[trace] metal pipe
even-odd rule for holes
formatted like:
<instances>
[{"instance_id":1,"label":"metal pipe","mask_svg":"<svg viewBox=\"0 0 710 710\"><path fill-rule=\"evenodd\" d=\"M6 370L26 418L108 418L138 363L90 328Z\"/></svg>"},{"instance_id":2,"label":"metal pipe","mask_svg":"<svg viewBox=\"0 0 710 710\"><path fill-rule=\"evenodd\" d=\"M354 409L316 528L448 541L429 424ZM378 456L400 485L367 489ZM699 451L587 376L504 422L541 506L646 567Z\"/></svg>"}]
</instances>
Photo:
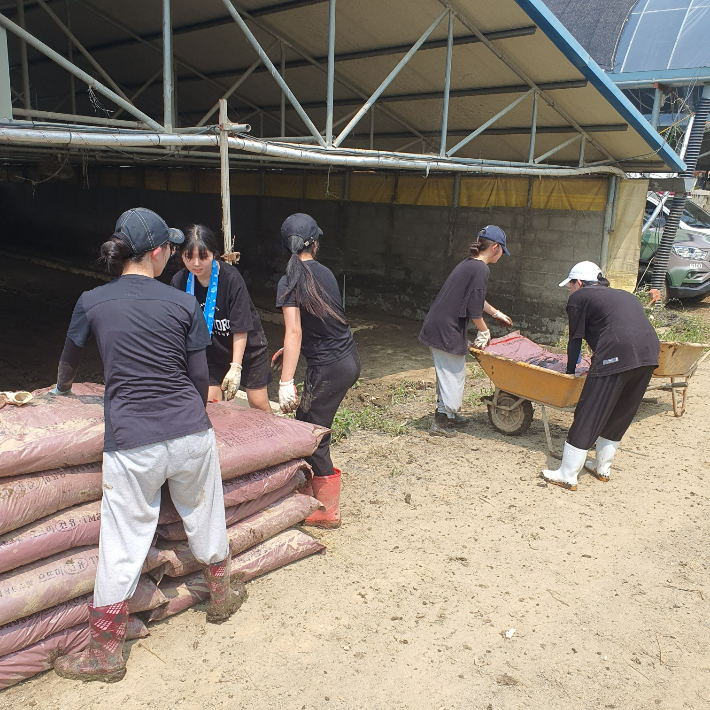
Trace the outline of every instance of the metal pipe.
<instances>
[{"instance_id":1,"label":"metal pipe","mask_svg":"<svg viewBox=\"0 0 710 710\"><path fill-rule=\"evenodd\" d=\"M534 160L534 156L536 136L537 126L538 100L538 95L536 91L533 96L533 104L531 124L531 130L529 146L528 163L539 162Z\"/></svg>"},{"instance_id":2,"label":"metal pipe","mask_svg":"<svg viewBox=\"0 0 710 710\"><path fill-rule=\"evenodd\" d=\"M663 208L664 205L671 193L667 190L662 196L658 204L653 211L651 215L642 226L642 234L647 231Z\"/></svg>"},{"instance_id":3,"label":"metal pipe","mask_svg":"<svg viewBox=\"0 0 710 710\"><path fill-rule=\"evenodd\" d=\"M25 109L31 109L31 103L28 60L27 51L27 45L25 39L20 39L20 49L23 89L23 100ZM19 26L24 32L25 28L24 0L17 0L17 13ZM6 31L9 28L5 27Z\"/></svg>"},{"instance_id":4,"label":"metal pipe","mask_svg":"<svg viewBox=\"0 0 710 710\"><path fill-rule=\"evenodd\" d=\"M353 155L348 151L326 150L320 151L309 146L296 146L276 145L267 141L231 135L228 140L230 148L269 158L299 163L373 169L401 169L422 172L428 171L494 174L534 175L558 177L593 174L624 175L623 170L610 166L575 168L558 168L503 165L454 161L445 159L420 157L410 158L382 151L364 155ZM37 130L1 126L0 131L0 144L25 143L30 144L70 146L77 149L102 146L110 148L123 149L135 146L189 148L193 146L218 146L219 136L212 134L180 134L128 132L122 133Z\"/></svg>"},{"instance_id":5,"label":"metal pipe","mask_svg":"<svg viewBox=\"0 0 710 710\"><path fill-rule=\"evenodd\" d=\"M445 71L442 123L441 138L439 156L444 157L446 153L447 135L451 77L451 71L453 47L453 27L454 19L453 14L449 11L448 24L447 48Z\"/></svg>"},{"instance_id":6,"label":"metal pipe","mask_svg":"<svg viewBox=\"0 0 710 710\"><path fill-rule=\"evenodd\" d=\"M224 4L243 33L269 70L276 82L285 93L291 103L309 130L317 139L322 146L326 147L325 141L280 74L274 65L252 33L238 12L229 0L222 0ZM285 133L285 128L281 133ZM282 122L286 119L282 118Z\"/></svg>"},{"instance_id":7,"label":"metal pipe","mask_svg":"<svg viewBox=\"0 0 710 710\"><path fill-rule=\"evenodd\" d=\"M233 85L225 92L221 98L226 100L237 90L256 69L262 62L261 58L259 56L241 75ZM219 110L219 99L208 111L196 125L199 127L205 125L214 112ZM265 51L268 53L274 45L278 44L278 40L275 40Z\"/></svg>"},{"instance_id":8,"label":"metal pipe","mask_svg":"<svg viewBox=\"0 0 710 710\"><path fill-rule=\"evenodd\" d=\"M280 114L280 131L281 135L285 135L286 131L286 95L282 89L280 96L280 104L279 108ZM284 43L280 42L280 65L281 75L285 83L285 69L286 65L285 48Z\"/></svg>"},{"instance_id":9,"label":"metal pipe","mask_svg":"<svg viewBox=\"0 0 710 710\"><path fill-rule=\"evenodd\" d=\"M80 52L116 93L127 101L130 101L124 92L84 47L81 43L54 12L51 9L44 0L37 0L39 5L53 21L62 32L68 39ZM69 59L73 62L73 54Z\"/></svg>"},{"instance_id":10,"label":"metal pipe","mask_svg":"<svg viewBox=\"0 0 710 710\"><path fill-rule=\"evenodd\" d=\"M70 73L69 75L70 85L70 110L72 114L77 114L76 103L76 92L75 79L74 75ZM71 24L69 4L69 0L64 0L65 12L65 22L68 29L71 29ZM73 45L70 39L68 42L68 57L70 62L74 63L73 52Z\"/></svg>"},{"instance_id":11,"label":"metal pipe","mask_svg":"<svg viewBox=\"0 0 710 710\"><path fill-rule=\"evenodd\" d=\"M617 176L615 181L614 192L612 203L612 209L610 225L610 231L615 231L615 226L618 207L618 202L620 187L621 178Z\"/></svg>"},{"instance_id":12,"label":"metal pipe","mask_svg":"<svg viewBox=\"0 0 710 710\"><path fill-rule=\"evenodd\" d=\"M370 150L374 150L375 123L375 111L376 109L374 105L370 108L370 121L369 142L369 146Z\"/></svg>"},{"instance_id":13,"label":"metal pipe","mask_svg":"<svg viewBox=\"0 0 710 710\"><path fill-rule=\"evenodd\" d=\"M164 128L158 123L88 74L71 63L61 55L55 51L0 13L0 25L22 39L28 44L70 72L115 103L157 131L163 132Z\"/></svg>"},{"instance_id":14,"label":"metal pipe","mask_svg":"<svg viewBox=\"0 0 710 710\"><path fill-rule=\"evenodd\" d=\"M333 112L334 90L334 73L335 39L335 22L336 0L329 0L329 29L328 52L328 60L326 114L326 143L328 147L332 147L333 143ZM284 72L286 67L283 67Z\"/></svg>"},{"instance_id":15,"label":"metal pipe","mask_svg":"<svg viewBox=\"0 0 710 710\"><path fill-rule=\"evenodd\" d=\"M12 91L10 81L9 59L7 43L7 34L5 30L0 27L0 120L5 121L12 121L12 115L13 111L12 104Z\"/></svg>"},{"instance_id":16,"label":"metal pipe","mask_svg":"<svg viewBox=\"0 0 710 710\"><path fill-rule=\"evenodd\" d=\"M150 86L160 77L163 71L162 65L129 99L132 104L134 104L135 100ZM123 108L120 108L112 115L115 120L124 110Z\"/></svg>"},{"instance_id":17,"label":"metal pipe","mask_svg":"<svg viewBox=\"0 0 710 710\"><path fill-rule=\"evenodd\" d=\"M550 156L578 140L582 137L580 133L579 135L574 136L561 144L553 148L537 158L533 161L536 165L540 163Z\"/></svg>"},{"instance_id":18,"label":"metal pipe","mask_svg":"<svg viewBox=\"0 0 710 710\"><path fill-rule=\"evenodd\" d=\"M15 108L12 113L19 116L33 118L64 121L70 123L83 123L103 126L120 127L145 130L147 126L143 122L131 121L126 121L99 117L43 111L21 109Z\"/></svg>"},{"instance_id":19,"label":"metal pipe","mask_svg":"<svg viewBox=\"0 0 710 710\"><path fill-rule=\"evenodd\" d=\"M219 110L220 132L219 138L220 154L220 172L222 212L222 226L224 245L224 254L229 256L233 251L233 244L231 222L230 184L229 165L229 146L228 144L229 132L226 127L228 123L227 104L226 99L220 99L219 104Z\"/></svg>"},{"instance_id":20,"label":"metal pipe","mask_svg":"<svg viewBox=\"0 0 710 710\"><path fill-rule=\"evenodd\" d=\"M362 117L377 100L381 94L406 65L419 48L447 14L449 10L444 10L415 43L360 109L358 112L338 136L333 144L335 148L339 147Z\"/></svg>"},{"instance_id":21,"label":"metal pipe","mask_svg":"<svg viewBox=\"0 0 710 710\"><path fill-rule=\"evenodd\" d=\"M584 162L586 142L586 137L582 134L580 141L579 157L578 162L578 167L584 167Z\"/></svg>"},{"instance_id":22,"label":"metal pipe","mask_svg":"<svg viewBox=\"0 0 710 710\"><path fill-rule=\"evenodd\" d=\"M524 94L495 115L481 126L475 130L462 140L446 153L446 157L450 157L476 137L485 131L489 127L503 116L505 115L530 95L535 93L535 89L531 89Z\"/></svg>"},{"instance_id":23,"label":"metal pipe","mask_svg":"<svg viewBox=\"0 0 710 710\"><path fill-rule=\"evenodd\" d=\"M660 116L660 110L662 106L664 97L660 89L656 86L654 94L654 98L652 110L651 123L652 126L656 131L658 128Z\"/></svg>"},{"instance_id":24,"label":"metal pipe","mask_svg":"<svg viewBox=\"0 0 710 710\"><path fill-rule=\"evenodd\" d=\"M164 124L166 132L171 132L173 127L173 67L172 44L172 34L171 11L170 0L163 0L163 94Z\"/></svg>"}]
</instances>

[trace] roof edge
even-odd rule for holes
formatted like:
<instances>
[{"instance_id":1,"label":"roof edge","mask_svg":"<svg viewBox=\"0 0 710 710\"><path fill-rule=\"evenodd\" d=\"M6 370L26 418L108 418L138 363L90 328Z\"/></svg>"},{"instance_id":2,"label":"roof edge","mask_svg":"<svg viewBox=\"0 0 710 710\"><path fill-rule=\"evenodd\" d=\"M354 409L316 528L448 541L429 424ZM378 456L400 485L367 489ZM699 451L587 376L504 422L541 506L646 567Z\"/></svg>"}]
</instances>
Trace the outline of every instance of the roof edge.
<instances>
[{"instance_id":1,"label":"roof edge","mask_svg":"<svg viewBox=\"0 0 710 710\"><path fill-rule=\"evenodd\" d=\"M666 164L672 171L683 172L686 168L685 163L626 98L621 91L541 0L514 0L518 5L536 24L564 55L624 118L639 134Z\"/></svg>"}]
</instances>

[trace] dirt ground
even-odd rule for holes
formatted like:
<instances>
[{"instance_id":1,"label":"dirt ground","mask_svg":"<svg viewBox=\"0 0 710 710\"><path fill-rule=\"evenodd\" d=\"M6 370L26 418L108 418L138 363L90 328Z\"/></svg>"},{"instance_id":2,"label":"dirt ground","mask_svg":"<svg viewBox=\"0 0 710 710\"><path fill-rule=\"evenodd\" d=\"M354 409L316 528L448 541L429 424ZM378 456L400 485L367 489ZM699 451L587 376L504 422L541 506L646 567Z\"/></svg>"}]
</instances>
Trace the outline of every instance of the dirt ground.
<instances>
[{"instance_id":1,"label":"dirt ground","mask_svg":"<svg viewBox=\"0 0 710 710\"><path fill-rule=\"evenodd\" d=\"M710 705L710 585L708 581L708 506L710 502L710 360L694 377L684 418L673 418L669 395L661 392L658 403L644 403L618 453L609 484L583 475L576 493L546 485L538 474L550 464L539 410L528 433L515 439L493 431L479 396L489 385L473 367L463 407L471 422L451 441L428 436L434 395L430 355L416 344L416 324L363 328L356 333L368 379L350 394L345 406L357 416L368 413L379 429L405 432L397 435L357 429L333 448L334 463L343 469L342 529L310 532L327 544L328 554L307 559L247 584L250 598L236 616L221 626L206 626L203 605L151 627L150 638L127 644L128 675L115 686L61 680L51 672L0 693L0 710L24 707L77 710L93 707L149 708L372 709L579 710L615 709L706 710ZM57 343L42 345L42 333L23 327L29 341L23 362L3 347L1 376L52 371L44 361L61 348L67 322L56 323ZM562 443L572 415L557 412L551 416L555 441ZM26 287L2 274L2 318L14 318L4 293ZM50 313L65 294L46 289L40 294ZM710 303L695 308L710 318Z\"/></svg>"}]
</instances>

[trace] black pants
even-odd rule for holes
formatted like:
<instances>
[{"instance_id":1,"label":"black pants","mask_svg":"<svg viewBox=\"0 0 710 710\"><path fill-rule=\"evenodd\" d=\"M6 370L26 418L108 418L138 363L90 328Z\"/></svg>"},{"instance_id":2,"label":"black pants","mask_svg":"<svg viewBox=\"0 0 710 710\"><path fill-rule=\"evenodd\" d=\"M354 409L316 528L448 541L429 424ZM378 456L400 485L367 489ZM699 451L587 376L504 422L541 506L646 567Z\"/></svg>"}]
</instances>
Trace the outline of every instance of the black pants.
<instances>
[{"instance_id":1,"label":"black pants","mask_svg":"<svg viewBox=\"0 0 710 710\"><path fill-rule=\"evenodd\" d=\"M587 377L574 416L574 422L568 433L567 442L576 448L586 450L592 447L599 436L611 441L620 441L632 422L650 381L655 366L646 366L611 375L592 377Z\"/></svg>"},{"instance_id":2,"label":"black pants","mask_svg":"<svg viewBox=\"0 0 710 710\"><path fill-rule=\"evenodd\" d=\"M310 366L306 369L303 392L295 419L330 428L336 413L346 393L357 381L360 375L360 361L358 352L356 347L350 354L341 360L325 365ZM331 433L328 433L322 438L318 447L312 456L305 458L313 469L315 476L333 475L333 466L330 454Z\"/></svg>"}]
</instances>

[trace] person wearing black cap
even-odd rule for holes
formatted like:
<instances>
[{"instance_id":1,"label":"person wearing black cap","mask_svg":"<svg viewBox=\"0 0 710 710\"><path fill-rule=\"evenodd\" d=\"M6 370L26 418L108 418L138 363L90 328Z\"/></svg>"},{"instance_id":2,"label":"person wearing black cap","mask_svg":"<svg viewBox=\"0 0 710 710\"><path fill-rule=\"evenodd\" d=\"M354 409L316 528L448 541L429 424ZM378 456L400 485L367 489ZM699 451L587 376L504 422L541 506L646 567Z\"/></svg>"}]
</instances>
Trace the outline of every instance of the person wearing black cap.
<instances>
[{"instance_id":1,"label":"person wearing black cap","mask_svg":"<svg viewBox=\"0 0 710 710\"><path fill-rule=\"evenodd\" d=\"M477 240L470 245L468 258L456 266L445 282L425 318L419 337L420 342L430 347L436 371L438 403L430 433L439 436L451 437L455 435L453 427L465 425L467 420L458 413L461 408L465 383L468 321L472 321L479 331L473 346L483 349L491 340L490 332L483 318L484 312L506 326L512 326L512 319L486 302L486 286L489 275L489 265L497 262L503 254L509 255L506 244L506 234L498 227L490 224L478 233Z\"/></svg>"},{"instance_id":2,"label":"person wearing black cap","mask_svg":"<svg viewBox=\"0 0 710 710\"><path fill-rule=\"evenodd\" d=\"M359 355L342 307L337 281L329 269L315 260L321 231L312 216L299 213L287 218L281 228L282 245L291 255L286 272L278 284L276 306L283 309L285 327L282 372L279 388L279 402L284 412L296 411L297 419L330 428L339 406L348 390L357 382L360 374ZM306 520L306 524L334 529L340 525L339 499L341 482L341 471L333 467L330 452L331 435L326 433L312 456L306 459L313 469L312 493L325 507L325 511L317 511ZM296 367L301 351L305 357L307 365L302 396L299 403L294 381Z\"/></svg>"},{"instance_id":3,"label":"person wearing black cap","mask_svg":"<svg viewBox=\"0 0 710 710\"><path fill-rule=\"evenodd\" d=\"M227 619L240 605L246 595L242 585L239 594L230 587L230 554L226 531L221 475L214 434L205 410L209 373L204 349L211 343L202 312L196 298L157 281L176 245L184 241L183 233L169 227L156 213L142 207L126 211L119 219L113 236L101 246L101 259L115 279L80 296L75 307L58 370L57 383L52 391L56 396L69 396L89 332L94 333L104 365L105 392L104 397L105 430L103 464L103 492L98 566L90 615L90 642L85 651L57 658L55 670L61 677L108 682L120 680L126 672L122 651L126 630L128 601L134 592L158 522L162 484L167 480L173 501L182 519L192 553L203 565L210 596L206 619L218 623Z\"/></svg>"}]
</instances>

